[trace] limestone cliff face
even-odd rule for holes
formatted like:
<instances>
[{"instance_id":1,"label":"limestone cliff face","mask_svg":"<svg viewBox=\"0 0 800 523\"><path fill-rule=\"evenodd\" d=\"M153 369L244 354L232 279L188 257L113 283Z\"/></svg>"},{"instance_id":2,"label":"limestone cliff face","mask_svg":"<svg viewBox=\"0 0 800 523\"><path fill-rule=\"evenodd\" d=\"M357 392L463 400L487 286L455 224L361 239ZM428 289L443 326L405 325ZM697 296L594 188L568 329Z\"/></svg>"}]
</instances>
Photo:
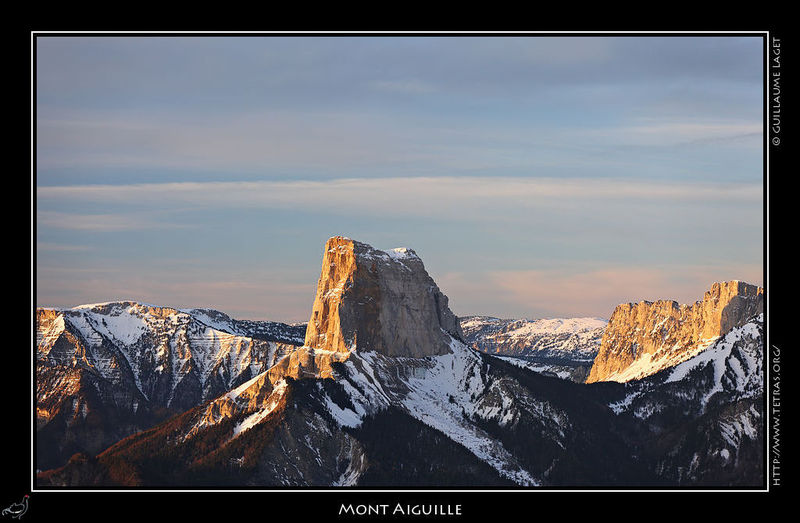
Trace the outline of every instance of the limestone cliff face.
<instances>
[{"instance_id":1,"label":"limestone cliff face","mask_svg":"<svg viewBox=\"0 0 800 523\"><path fill-rule=\"evenodd\" d=\"M316 298L307 328L304 346L296 348L284 356L265 372L204 406L184 437L191 438L205 429L233 416L245 416L252 420L265 416L283 401L288 376L296 381L305 378L335 378L333 364L349 360L352 351L375 351L387 356L419 358L450 353L450 336L463 340L463 334L458 320L448 307L448 300L425 270L422 261L412 250L402 248L386 252L377 250L366 244L337 236L329 239L326 244ZM241 426L248 426L250 422L246 421Z\"/></svg>"},{"instance_id":2,"label":"limestone cliff face","mask_svg":"<svg viewBox=\"0 0 800 523\"><path fill-rule=\"evenodd\" d=\"M463 334L458 320L448 307L448 300L425 270L423 263L413 250L401 248L388 251L379 251L364 243L338 236L329 239L326 244L316 297L306 333L305 346L318 349L340 352L357 351L375 351L389 356L422 357L450 353L449 335L463 340Z\"/></svg>"},{"instance_id":3,"label":"limestone cliff face","mask_svg":"<svg viewBox=\"0 0 800 523\"><path fill-rule=\"evenodd\" d=\"M739 281L715 283L701 300L691 305L680 305L674 301L661 300L654 302L626 303L616 307L601 340L601 347L586 382L609 381L623 382L642 378L691 358L715 340L763 311L763 288Z\"/></svg>"}]
</instances>

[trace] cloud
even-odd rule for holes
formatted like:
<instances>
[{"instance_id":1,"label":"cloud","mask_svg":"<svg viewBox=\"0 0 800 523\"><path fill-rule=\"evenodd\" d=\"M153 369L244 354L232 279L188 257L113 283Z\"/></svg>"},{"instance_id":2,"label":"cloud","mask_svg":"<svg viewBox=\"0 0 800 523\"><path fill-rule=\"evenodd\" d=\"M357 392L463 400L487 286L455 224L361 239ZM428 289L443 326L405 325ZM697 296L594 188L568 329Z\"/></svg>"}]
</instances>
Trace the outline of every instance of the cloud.
<instances>
[{"instance_id":1,"label":"cloud","mask_svg":"<svg viewBox=\"0 0 800 523\"><path fill-rule=\"evenodd\" d=\"M135 113L92 111L55 111L48 117L41 117L37 123L37 159L39 168L117 168L121 167L182 169L261 170L266 164L273 170L292 168L327 169L348 168L375 164L380 159L404 150L391 126L377 122L370 115L338 112L334 110L288 112L281 110L265 110L245 112L232 112L225 115L181 116L143 111ZM44 107L39 114L51 114Z\"/></svg>"},{"instance_id":2,"label":"cloud","mask_svg":"<svg viewBox=\"0 0 800 523\"><path fill-rule=\"evenodd\" d=\"M117 267L80 270L67 267L40 267L37 272L37 303L42 306L70 307L83 303L130 300L180 308L197 307L215 308L240 319L254 319L292 322L307 321L313 304L316 282L289 282L263 274L251 274L242 279L222 278L212 273L187 271L183 274L158 270L149 270L147 274L141 274L121 264Z\"/></svg>"},{"instance_id":3,"label":"cloud","mask_svg":"<svg viewBox=\"0 0 800 523\"><path fill-rule=\"evenodd\" d=\"M415 79L411 79L399 80L385 80L372 82L370 85L375 89L379 91L386 91L392 93L416 95L432 93L437 91L436 87L431 84Z\"/></svg>"},{"instance_id":4,"label":"cloud","mask_svg":"<svg viewBox=\"0 0 800 523\"><path fill-rule=\"evenodd\" d=\"M81 213L38 210L37 215L37 225L59 229L66 229L93 232L113 232L156 229L168 229L192 227L190 224L182 224L166 221L159 221L150 216L139 213L125 213L85 214ZM46 250L57 250L52 246L44 245ZM61 250L67 250L67 246L59 246ZM72 250L76 250L76 247L68 247Z\"/></svg>"},{"instance_id":5,"label":"cloud","mask_svg":"<svg viewBox=\"0 0 800 523\"><path fill-rule=\"evenodd\" d=\"M760 38L507 38L42 38L37 41L37 225L44 233L43 256L67 266L81 256L58 244L96 242L79 266L121 264L131 251L211 264L197 245L208 230L248 260L263 259L262 239L282 229L281 254L294 265L317 265L299 254L298 244L328 228L355 230L383 238L390 234L433 246L430 254L456 263L439 265L451 269L455 308L535 312L537 285L554 302L551 311L603 310L614 303L613 289L586 291L586 307L559 297L554 281L577 292L591 281L550 268L560 262L592 255L599 263L652 263L680 259L752 259L759 256L763 195L760 152L763 56ZM212 295L233 313L240 308L253 315L272 291L285 306L300 311L301 301L290 290L264 284L261 295L242 286L239 279L210 274L169 290L194 305ZM149 284L143 267L130 267L130 279L72 285L70 293L93 293L77 301L102 301L107 293L159 303L174 300ZM678 277L632 271L640 289L664 290ZM168 243L151 233L165 227L194 227ZM478 272L482 268L504 269L537 268L541 272ZM129 232L120 243L97 233ZM474 251L476 242L495 257L480 267L490 254ZM618 273L593 274L614 281Z\"/></svg>"},{"instance_id":6,"label":"cloud","mask_svg":"<svg viewBox=\"0 0 800 523\"><path fill-rule=\"evenodd\" d=\"M559 269L547 270L497 271L487 273L487 283L492 287L506 300L535 314L547 313L567 316L598 316L608 318L615 307L621 303L666 299L690 304L702 298L704 292L715 282L737 279L762 286L763 267L758 265L729 265L721 264L717 266L676 266L661 268L632 266L626 267L611 267L575 272Z\"/></svg>"},{"instance_id":7,"label":"cloud","mask_svg":"<svg viewBox=\"0 0 800 523\"><path fill-rule=\"evenodd\" d=\"M40 38L37 42L37 161L40 169L84 171L125 169L192 170L226 176L233 172L262 173L266 176L322 177L450 174L580 166L582 176L624 167L634 177L651 170L656 162L632 158L616 146L644 145L663 148L673 155L665 163L673 172L691 163L669 148L686 143L722 143L761 131L761 51L759 38L563 37L500 37L226 38ZM718 175L749 171L718 151L712 151ZM747 142L748 149L761 146L756 139Z\"/></svg>"},{"instance_id":8,"label":"cloud","mask_svg":"<svg viewBox=\"0 0 800 523\"><path fill-rule=\"evenodd\" d=\"M37 42L38 72L44 80L39 90L46 97L71 96L76 88L100 98L110 92L132 100L155 91L202 101L215 100L252 105L263 102L265 93L286 102L299 92L309 100L349 95L342 87L369 85L369 80L416 79L433 83L456 95L476 90L505 93L511 89L524 91L543 83L555 85L627 81L644 78L656 87L667 81L705 84L710 79L760 82L762 56L761 37L663 37L658 35L618 37L521 36L484 34L479 36L427 37L358 36L238 38L189 36L170 38L124 37L40 37ZM233 100L226 100L226 93L236 94Z\"/></svg>"},{"instance_id":9,"label":"cloud","mask_svg":"<svg viewBox=\"0 0 800 523\"><path fill-rule=\"evenodd\" d=\"M686 119L678 121L666 118L639 118L616 127L600 129L589 129L577 132L585 137L619 145L672 146L693 143L724 142L728 140L738 140L745 137L754 138L748 142L758 148L762 147L761 139L763 131L763 126L759 121L697 120Z\"/></svg>"},{"instance_id":10,"label":"cloud","mask_svg":"<svg viewBox=\"0 0 800 523\"><path fill-rule=\"evenodd\" d=\"M586 187L588 178L605 179L612 176L628 179L757 180L761 174L761 122L742 119L634 118L608 125L590 119L578 125L542 120L534 114L524 121L484 122L482 118L441 118L413 113L394 116L377 111L268 111L176 118L161 114L107 114L100 112L65 114L40 121L37 130L37 177L44 185L121 182L193 182L231 180L332 180L376 178L452 179L462 176L521 178L526 176L572 178ZM224 191L234 191L234 185L218 186ZM509 187L509 182L500 180L500 186ZM272 189L263 185L255 191Z\"/></svg>"},{"instance_id":11,"label":"cloud","mask_svg":"<svg viewBox=\"0 0 800 523\"><path fill-rule=\"evenodd\" d=\"M37 252L45 252L49 251L58 252L81 252L90 250L94 247L83 245L77 245L63 244L44 242L37 242L36 246Z\"/></svg>"},{"instance_id":12,"label":"cloud","mask_svg":"<svg viewBox=\"0 0 800 523\"><path fill-rule=\"evenodd\" d=\"M416 178L366 178L319 181L192 182L176 183L119 185L47 186L37 188L37 197L42 206L51 202L79 204L148 205L165 208L176 205L198 208L266 208L394 215L458 216L470 220L470 209L526 209L556 207L569 203L582 204L613 202L695 202L700 204L709 202L760 203L763 193L761 184L729 183L678 183L609 179L489 178L477 177L420 177ZM43 211L39 213L39 221L49 226L107 230L149 227L153 225L145 219L120 216L69 215Z\"/></svg>"}]
</instances>

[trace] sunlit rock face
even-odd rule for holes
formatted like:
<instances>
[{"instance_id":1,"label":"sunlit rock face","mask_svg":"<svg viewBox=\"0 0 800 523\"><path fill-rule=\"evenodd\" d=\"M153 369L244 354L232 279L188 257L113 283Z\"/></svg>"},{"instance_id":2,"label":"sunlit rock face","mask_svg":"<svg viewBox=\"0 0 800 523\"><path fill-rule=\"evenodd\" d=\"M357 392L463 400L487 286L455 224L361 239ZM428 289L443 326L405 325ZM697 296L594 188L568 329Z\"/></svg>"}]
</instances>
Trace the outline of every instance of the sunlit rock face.
<instances>
[{"instance_id":1,"label":"sunlit rock face","mask_svg":"<svg viewBox=\"0 0 800 523\"><path fill-rule=\"evenodd\" d=\"M306 333L305 346L339 352L356 351L374 351L388 356L423 357L450 353L450 343L448 334L458 339L464 339L458 320L448 307L448 300L424 268L422 261L413 250L401 248L383 252L363 243L339 236L328 239L326 244L316 297Z\"/></svg>"},{"instance_id":2,"label":"sunlit rock face","mask_svg":"<svg viewBox=\"0 0 800 523\"><path fill-rule=\"evenodd\" d=\"M763 288L740 281L714 283L701 300L691 305L680 305L674 301L661 300L653 302L628 303L617 306L610 319L602 338L601 347L586 382L611 381L624 382L645 377L689 359L703 350L720 337L763 312Z\"/></svg>"},{"instance_id":3,"label":"sunlit rock face","mask_svg":"<svg viewBox=\"0 0 800 523\"><path fill-rule=\"evenodd\" d=\"M201 413L184 437L188 439L229 418L247 416L242 426L259 423L285 399L287 380L338 378L333 365L349 360L353 351L361 353L377 352L384 356L400 356L418 358L451 353L452 336L463 340L460 324L448 307L448 301L426 271L420 258L410 249L400 248L385 252L377 250L366 244L337 236L329 239L326 243L316 297L306 333L305 344L286 354L264 373L204 406ZM389 357L390 375L397 375L403 364Z\"/></svg>"}]
</instances>

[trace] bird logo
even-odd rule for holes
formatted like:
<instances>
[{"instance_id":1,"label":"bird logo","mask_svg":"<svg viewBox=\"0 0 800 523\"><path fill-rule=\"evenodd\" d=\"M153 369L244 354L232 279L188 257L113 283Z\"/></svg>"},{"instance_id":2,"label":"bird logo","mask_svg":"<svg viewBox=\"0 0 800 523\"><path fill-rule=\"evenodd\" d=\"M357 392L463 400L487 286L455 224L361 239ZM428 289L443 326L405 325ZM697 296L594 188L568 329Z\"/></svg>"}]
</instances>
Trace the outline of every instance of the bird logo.
<instances>
[{"instance_id":1,"label":"bird logo","mask_svg":"<svg viewBox=\"0 0 800 523\"><path fill-rule=\"evenodd\" d=\"M25 494L21 503L15 503L3 510L2 513L3 516L10 516L19 520L26 513L28 509L28 503L29 495Z\"/></svg>"}]
</instances>

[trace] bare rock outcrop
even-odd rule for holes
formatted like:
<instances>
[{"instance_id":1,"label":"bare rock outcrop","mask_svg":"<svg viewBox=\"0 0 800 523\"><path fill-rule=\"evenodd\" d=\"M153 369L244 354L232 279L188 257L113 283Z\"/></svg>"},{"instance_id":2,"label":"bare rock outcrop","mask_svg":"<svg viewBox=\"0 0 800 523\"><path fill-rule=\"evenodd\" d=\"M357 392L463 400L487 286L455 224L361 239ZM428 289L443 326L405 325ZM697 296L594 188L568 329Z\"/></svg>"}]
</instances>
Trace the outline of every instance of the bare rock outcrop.
<instances>
[{"instance_id":1,"label":"bare rock outcrop","mask_svg":"<svg viewBox=\"0 0 800 523\"><path fill-rule=\"evenodd\" d=\"M189 438L227 418L238 416L264 417L281 402L285 394L287 378L335 379L334 364L348 360L352 351L376 351L384 355L417 358L450 353L450 336L463 340L463 334L458 320L448 307L448 300L426 271L420 258L410 249L401 248L386 252L377 250L366 244L338 236L329 239L326 243L316 297L306 332L305 344L286 354L265 372L204 406L185 437Z\"/></svg>"},{"instance_id":2,"label":"bare rock outcrop","mask_svg":"<svg viewBox=\"0 0 800 523\"><path fill-rule=\"evenodd\" d=\"M457 318L449 309L447 298L426 271L422 261L413 250L404 248L382 251L360 242L337 236L329 239L326 244L316 297L306 333L305 346L334 352L375 351L388 356L423 357L450 353L450 336L463 340L463 334Z\"/></svg>"},{"instance_id":3,"label":"bare rock outcrop","mask_svg":"<svg viewBox=\"0 0 800 523\"><path fill-rule=\"evenodd\" d=\"M611 381L623 382L642 378L691 358L736 326L740 326L763 311L763 288L740 281L714 283L701 300L691 305L680 305L674 301L662 300L651 302L628 303L617 306L612 315L601 340L601 347L586 382Z\"/></svg>"}]
</instances>

